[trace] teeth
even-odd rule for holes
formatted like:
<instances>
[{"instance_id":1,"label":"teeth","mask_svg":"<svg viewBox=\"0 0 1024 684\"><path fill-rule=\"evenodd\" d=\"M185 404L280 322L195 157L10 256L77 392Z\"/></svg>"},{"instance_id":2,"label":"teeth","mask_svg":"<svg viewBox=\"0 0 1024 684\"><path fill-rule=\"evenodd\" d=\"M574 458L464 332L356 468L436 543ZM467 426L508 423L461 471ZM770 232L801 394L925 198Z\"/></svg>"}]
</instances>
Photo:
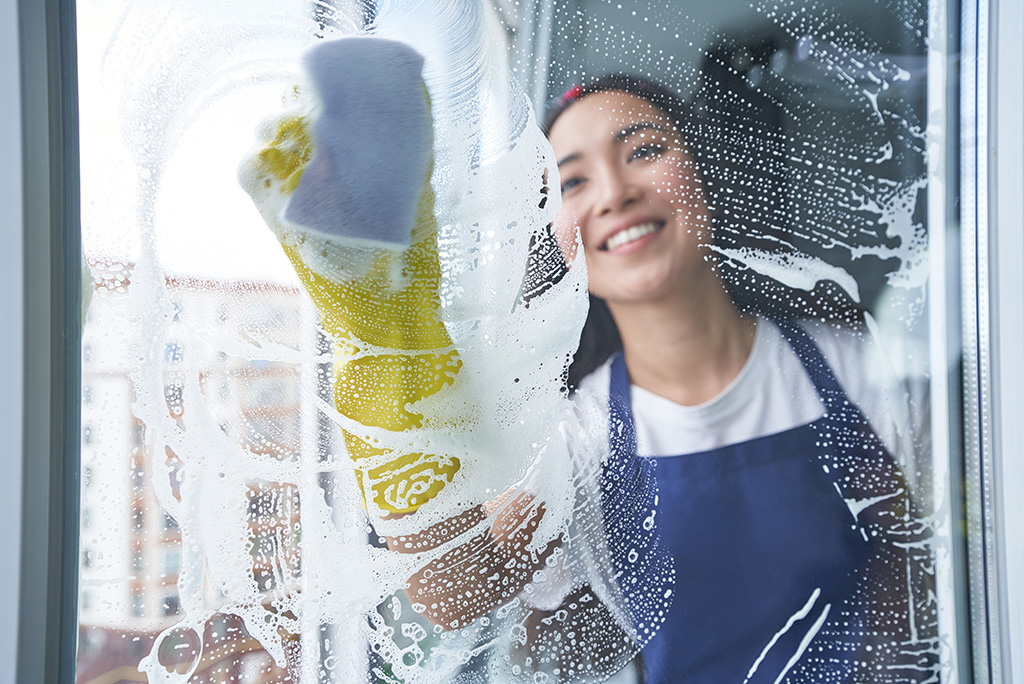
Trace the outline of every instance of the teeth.
<instances>
[{"instance_id":1,"label":"teeth","mask_svg":"<svg viewBox=\"0 0 1024 684\"><path fill-rule=\"evenodd\" d=\"M623 245L627 244L659 230L661 224L658 222L652 222L634 226L619 232L614 235L606 242L605 250L613 250Z\"/></svg>"}]
</instances>

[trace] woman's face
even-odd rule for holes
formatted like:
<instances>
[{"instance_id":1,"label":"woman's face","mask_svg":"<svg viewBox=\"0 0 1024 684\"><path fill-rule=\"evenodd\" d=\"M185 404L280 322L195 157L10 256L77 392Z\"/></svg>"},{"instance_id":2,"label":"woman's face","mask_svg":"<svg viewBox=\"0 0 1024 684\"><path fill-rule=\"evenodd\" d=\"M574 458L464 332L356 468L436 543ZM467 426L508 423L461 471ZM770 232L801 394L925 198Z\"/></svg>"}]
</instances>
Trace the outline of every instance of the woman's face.
<instances>
[{"instance_id":1,"label":"woman's face","mask_svg":"<svg viewBox=\"0 0 1024 684\"><path fill-rule=\"evenodd\" d=\"M556 121L549 134L561 176L562 206L557 225L563 249L571 251L572 224L579 226L589 275L589 289L610 304L680 296L694 275L711 271L704 257L710 224L707 206L694 166L676 127L663 111L643 98L617 91L606 91L585 96L564 112Z\"/></svg>"}]
</instances>

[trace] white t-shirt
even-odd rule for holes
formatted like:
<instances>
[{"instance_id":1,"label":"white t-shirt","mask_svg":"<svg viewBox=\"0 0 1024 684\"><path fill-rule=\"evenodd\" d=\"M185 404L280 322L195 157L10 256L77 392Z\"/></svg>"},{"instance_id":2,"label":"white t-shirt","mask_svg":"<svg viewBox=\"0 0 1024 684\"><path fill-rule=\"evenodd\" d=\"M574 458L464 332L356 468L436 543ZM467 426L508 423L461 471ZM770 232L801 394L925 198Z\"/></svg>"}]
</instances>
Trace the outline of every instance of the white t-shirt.
<instances>
[{"instance_id":1,"label":"white t-shirt","mask_svg":"<svg viewBox=\"0 0 1024 684\"><path fill-rule=\"evenodd\" d=\"M795 352L774 323L762 318L757 321L755 337L750 355L737 377L716 397L700 405L684 406L631 384L631 398L640 454L648 456L666 456L701 452L785 431L814 421L824 415L824 407L812 382ZM920 411L928 405L920 400L924 384L901 381L888 383L876 381L878 374L867 367L868 359L877 357L866 354L863 337L822 324L801 323L817 344L850 400L859 406L884 444L901 461L917 449L905 450L906 442L926 418ZM579 398L593 405L607 405L611 359L582 380ZM893 406L900 401L906 406L916 405L915 410L894 411ZM894 400L890 396L894 389L904 395Z\"/></svg>"}]
</instances>

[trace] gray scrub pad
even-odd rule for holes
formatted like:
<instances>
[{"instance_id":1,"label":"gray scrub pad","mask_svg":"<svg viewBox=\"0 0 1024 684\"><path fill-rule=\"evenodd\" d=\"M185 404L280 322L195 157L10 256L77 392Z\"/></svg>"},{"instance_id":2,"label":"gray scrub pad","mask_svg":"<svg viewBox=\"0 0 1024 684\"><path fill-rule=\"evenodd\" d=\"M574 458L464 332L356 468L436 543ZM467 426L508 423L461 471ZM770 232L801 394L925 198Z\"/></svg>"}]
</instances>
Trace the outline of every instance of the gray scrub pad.
<instances>
[{"instance_id":1,"label":"gray scrub pad","mask_svg":"<svg viewBox=\"0 0 1024 684\"><path fill-rule=\"evenodd\" d=\"M370 37L351 37L321 43L309 51L303 60L319 102L312 128L313 154L284 212L286 220L332 238L367 240L400 248L409 245L419 197L423 191L432 152L432 124L426 89L421 74L424 58L405 43Z\"/></svg>"}]
</instances>

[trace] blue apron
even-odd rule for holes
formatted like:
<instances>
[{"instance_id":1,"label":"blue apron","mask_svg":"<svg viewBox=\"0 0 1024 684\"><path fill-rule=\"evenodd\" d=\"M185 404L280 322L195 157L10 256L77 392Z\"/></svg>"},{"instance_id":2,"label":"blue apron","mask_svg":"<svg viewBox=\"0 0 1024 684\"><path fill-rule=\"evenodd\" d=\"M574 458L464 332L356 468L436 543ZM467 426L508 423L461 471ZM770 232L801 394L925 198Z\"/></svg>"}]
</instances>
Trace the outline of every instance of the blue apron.
<instances>
[{"instance_id":1,"label":"blue apron","mask_svg":"<svg viewBox=\"0 0 1024 684\"><path fill-rule=\"evenodd\" d=\"M634 624L649 684L735 684L768 682L925 681L938 667L930 555L927 543L929 529L919 520L898 467L859 409L849 400L813 339L801 328L788 322L775 322L801 362L824 405L825 415L812 423L778 433L700 453L652 459L637 457L627 370L622 354L612 362L609 394L611 455L602 475L602 504L613 565L632 615L649 615L658 579L634 563L638 546L657 557L656 547L675 558L674 602L652 639ZM856 517L844 499L861 502Z\"/></svg>"}]
</instances>

